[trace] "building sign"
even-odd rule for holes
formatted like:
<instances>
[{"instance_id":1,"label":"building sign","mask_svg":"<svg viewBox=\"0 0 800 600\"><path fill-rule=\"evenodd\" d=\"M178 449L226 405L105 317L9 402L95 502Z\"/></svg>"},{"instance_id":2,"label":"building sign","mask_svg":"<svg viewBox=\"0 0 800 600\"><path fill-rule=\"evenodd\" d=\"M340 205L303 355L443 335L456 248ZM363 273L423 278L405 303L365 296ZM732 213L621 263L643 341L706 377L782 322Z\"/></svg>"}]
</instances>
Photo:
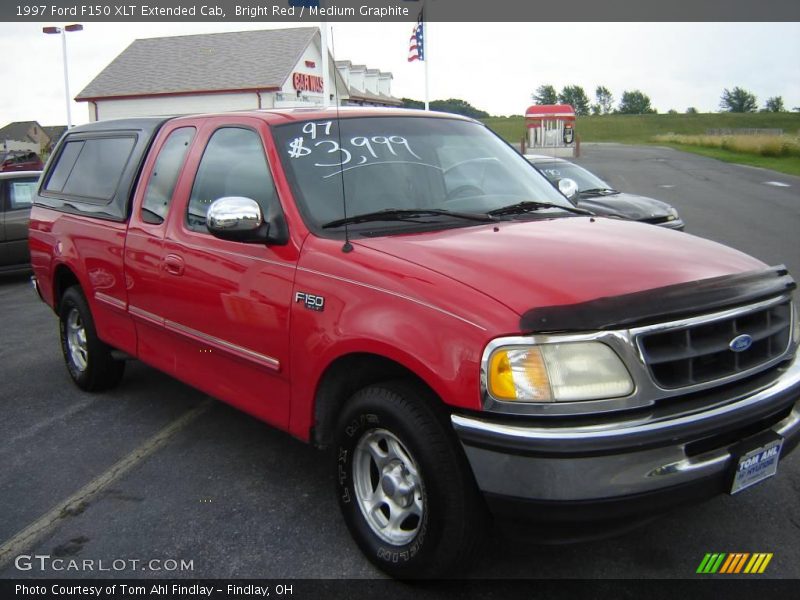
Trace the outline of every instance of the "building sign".
<instances>
[{"instance_id":1,"label":"building sign","mask_svg":"<svg viewBox=\"0 0 800 600\"><path fill-rule=\"evenodd\" d=\"M301 91L306 91L319 93L323 93L323 78L319 76L306 74L295 72L293 75L293 85L296 90Z\"/></svg>"}]
</instances>

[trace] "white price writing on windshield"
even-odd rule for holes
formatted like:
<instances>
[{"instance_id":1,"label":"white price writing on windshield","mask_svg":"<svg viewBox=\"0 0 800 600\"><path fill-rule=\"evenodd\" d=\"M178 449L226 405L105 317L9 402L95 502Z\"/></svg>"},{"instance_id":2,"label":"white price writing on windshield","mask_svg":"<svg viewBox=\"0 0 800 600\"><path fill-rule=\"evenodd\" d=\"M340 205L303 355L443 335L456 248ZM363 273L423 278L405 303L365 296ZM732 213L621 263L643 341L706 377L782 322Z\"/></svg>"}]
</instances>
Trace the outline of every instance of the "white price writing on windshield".
<instances>
[{"instance_id":1,"label":"white price writing on windshield","mask_svg":"<svg viewBox=\"0 0 800 600\"><path fill-rule=\"evenodd\" d=\"M292 139L288 144L288 157L295 159L309 156L319 149L326 154L339 154L339 162L315 162L313 166L322 168L341 167L353 161L354 155L358 157L357 165L364 165L369 162L380 161L402 158L400 153L404 152L419 160L423 159L414 151L406 138L398 135L355 136L340 143L337 139L332 139L331 133L332 121L324 122L309 122L303 125L302 132L310 137L299 136ZM350 149L342 146L348 145Z\"/></svg>"}]
</instances>

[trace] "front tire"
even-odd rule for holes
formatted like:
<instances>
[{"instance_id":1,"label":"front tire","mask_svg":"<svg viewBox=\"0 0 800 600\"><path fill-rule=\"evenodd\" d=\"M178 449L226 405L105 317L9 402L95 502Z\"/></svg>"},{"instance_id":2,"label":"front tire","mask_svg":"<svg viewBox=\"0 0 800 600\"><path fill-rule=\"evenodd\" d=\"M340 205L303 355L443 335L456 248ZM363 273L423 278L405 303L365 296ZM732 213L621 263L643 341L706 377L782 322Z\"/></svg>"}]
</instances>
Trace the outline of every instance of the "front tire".
<instances>
[{"instance_id":1,"label":"front tire","mask_svg":"<svg viewBox=\"0 0 800 600\"><path fill-rule=\"evenodd\" d=\"M346 405L337 426L336 455L336 478L338 499L346 524L364 554L383 571L397 578L422 578L452 575L467 567L485 530L486 512L472 475L456 439L432 404L438 400L406 381L370 386L356 393Z\"/></svg>"},{"instance_id":2,"label":"front tire","mask_svg":"<svg viewBox=\"0 0 800 600\"><path fill-rule=\"evenodd\" d=\"M112 388L119 383L124 373L125 361L113 358L110 347L98 338L91 313L86 299L78 286L73 286L66 290L61 301L59 311L61 347L67 369L76 386L86 391L99 391Z\"/></svg>"}]
</instances>

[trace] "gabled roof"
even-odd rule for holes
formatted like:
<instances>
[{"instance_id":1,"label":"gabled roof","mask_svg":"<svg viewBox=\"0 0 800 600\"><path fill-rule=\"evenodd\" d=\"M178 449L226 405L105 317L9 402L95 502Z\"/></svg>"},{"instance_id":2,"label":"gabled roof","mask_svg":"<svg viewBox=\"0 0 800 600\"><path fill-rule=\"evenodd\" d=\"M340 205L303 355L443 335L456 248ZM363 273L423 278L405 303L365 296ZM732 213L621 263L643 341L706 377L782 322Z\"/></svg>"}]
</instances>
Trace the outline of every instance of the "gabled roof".
<instances>
[{"instance_id":1,"label":"gabled roof","mask_svg":"<svg viewBox=\"0 0 800 600\"><path fill-rule=\"evenodd\" d=\"M349 89L349 98L352 100L374 102L391 105L401 106L404 102L400 99L380 93L375 93L368 91L361 90L351 86Z\"/></svg>"},{"instance_id":2,"label":"gabled roof","mask_svg":"<svg viewBox=\"0 0 800 600\"><path fill-rule=\"evenodd\" d=\"M100 98L142 96L177 93L237 90L273 89L282 86L306 48L319 32L317 27L294 28L221 33L142 39L135 40L77 95L76 100L91 100Z\"/></svg>"},{"instance_id":3,"label":"gabled roof","mask_svg":"<svg viewBox=\"0 0 800 600\"><path fill-rule=\"evenodd\" d=\"M21 122L12 122L0 129L0 140L10 140L22 142L28 142L35 143L36 141L29 136L28 132L33 125L38 125L38 122L34 121L23 121Z\"/></svg>"},{"instance_id":4,"label":"gabled roof","mask_svg":"<svg viewBox=\"0 0 800 600\"><path fill-rule=\"evenodd\" d=\"M41 126L41 128L50 139L51 144L55 145L67 130L67 126L58 125L54 126Z\"/></svg>"}]
</instances>

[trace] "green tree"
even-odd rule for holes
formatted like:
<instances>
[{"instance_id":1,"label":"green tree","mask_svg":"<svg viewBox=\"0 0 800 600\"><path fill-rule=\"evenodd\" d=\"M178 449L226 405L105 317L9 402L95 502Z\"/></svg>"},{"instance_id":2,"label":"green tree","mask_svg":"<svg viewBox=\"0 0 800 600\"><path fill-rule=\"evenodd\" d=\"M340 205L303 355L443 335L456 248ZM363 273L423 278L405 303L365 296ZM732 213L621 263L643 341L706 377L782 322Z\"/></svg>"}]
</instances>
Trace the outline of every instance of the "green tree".
<instances>
[{"instance_id":1,"label":"green tree","mask_svg":"<svg viewBox=\"0 0 800 600\"><path fill-rule=\"evenodd\" d=\"M650 98L645 94L639 90L626 91L623 92L617 113L626 114L653 114L657 112L651 105Z\"/></svg>"},{"instance_id":2,"label":"green tree","mask_svg":"<svg viewBox=\"0 0 800 600\"><path fill-rule=\"evenodd\" d=\"M436 111L453 113L462 115L476 119L486 118L490 116L488 112L478 109L465 100L451 98L446 100L435 100L430 103L430 109Z\"/></svg>"},{"instance_id":3,"label":"green tree","mask_svg":"<svg viewBox=\"0 0 800 600\"><path fill-rule=\"evenodd\" d=\"M538 105L542 105L557 104L557 94L555 88L551 85L548 84L539 86L536 91L532 96L532 101Z\"/></svg>"},{"instance_id":4,"label":"green tree","mask_svg":"<svg viewBox=\"0 0 800 600\"><path fill-rule=\"evenodd\" d=\"M567 104L571 105L578 116L584 116L590 114L590 104L589 99L582 87L577 85L569 85L564 87L558 97L558 102L562 104Z\"/></svg>"},{"instance_id":5,"label":"green tree","mask_svg":"<svg viewBox=\"0 0 800 600\"><path fill-rule=\"evenodd\" d=\"M594 115L609 114L613 112L613 96L608 88L601 85L596 88L595 92L596 104L592 105L592 111Z\"/></svg>"},{"instance_id":6,"label":"green tree","mask_svg":"<svg viewBox=\"0 0 800 600\"><path fill-rule=\"evenodd\" d=\"M765 104L764 112L786 112L783 100L781 96L768 98Z\"/></svg>"},{"instance_id":7,"label":"green tree","mask_svg":"<svg viewBox=\"0 0 800 600\"><path fill-rule=\"evenodd\" d=\"M678 114L678 111L674 109L669 109L667 112L667 114Z\"/></svg>"},{"instance_id":8,"label":"green tree","mask_svg":"<svg viewBox=\"0 0 800 600\"><path fill-rule=\"evenodd\" d=\"M402 104L402 108L417 109L424 109L424 102L413 99L403 97L401 98Z\"/></svg>"},{"instance_id":9,"label":"green tree","mask_svg":"<svg viewBox=\"0 0 800 600\"><path fill-rule=\"evenodd\" d=\"M687 114L697 114L698 112L696 108L692 106L691 106L687 108L685 112Z\"/></svg>"},{"instance_id":10,"label":"green tree","mask_svg":"<svg viewBox=\"0 0 800 600\"><path fill-rule=\"evenodd\" d=\"M740 113L755 112L757 108L757 101L756 96L744 89L737 86L732 90L724 89L720 102L720 109L724 112Z\"/></svg>"},{"instance_id":11,"label":"green tree","mask_svg":"<svg viewBox=\"0 0 800 600\"><path fill-rule=\"evenodd\" d=\"M451 98L446 100L434 100L429 103L431 110L436 111L454 113L477 119L488 118L490 114L473 106L468 102L464 100ZM407 98L401 98L403 108L418 109L424 109L424 102L418 100Z\"/></svg>"}]
</instances>

